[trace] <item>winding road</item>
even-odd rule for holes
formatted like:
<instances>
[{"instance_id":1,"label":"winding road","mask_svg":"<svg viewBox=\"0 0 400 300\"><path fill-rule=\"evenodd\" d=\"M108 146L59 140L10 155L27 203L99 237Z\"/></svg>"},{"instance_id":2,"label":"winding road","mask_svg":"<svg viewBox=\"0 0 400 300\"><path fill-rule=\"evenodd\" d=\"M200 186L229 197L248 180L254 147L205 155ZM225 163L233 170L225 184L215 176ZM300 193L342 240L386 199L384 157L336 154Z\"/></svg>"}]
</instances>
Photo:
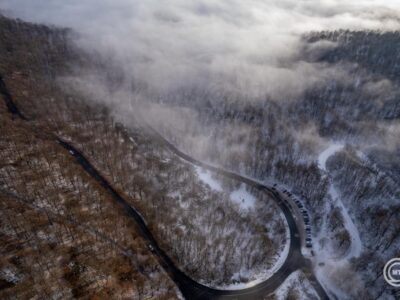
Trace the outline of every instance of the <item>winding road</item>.
<instances>
[{"instance_id":1,"label":"winding road","mask_svg":"<svg viewBox=\"0 0 400 300\"><path fill-rule=\"evenodd\" d=\"M56 141L75 158L77 163L109 193L113 198L124 210L127 215L136 221L140 233L147 242L150 247L151 244L152 251L160 264L176 284L186 299L195 300L218 299L237 299L243 300L262 299L266 296L272 293L284 282L287 277L295 271L300 269L304 270L308 278L321 299L329 299L326 293L313 274L312 269L311 262L304 257L301 252L301 243L299 231L295 220L290 209L283 199L281 195L270 187L256 181L240 175L205 163L197 160L182 152L157 132L150 128L154 135L158 139L177 156L191 163L219 174L246 184L266 193L279 205L286 219L290 233L290 246L287 258L281 268L268 279L254 286L239 290L220 290L211 288L196 282L176 267L174 263L164 251L159 246L156 240L148 228L143 218L112 186L78 149L74 147L71 143L55 136ZM0 75L0 92L5 102L10 113L19 118L27 121L27 119L20 111L13 100L4 82Z\"/></svg>"}]
</instances>

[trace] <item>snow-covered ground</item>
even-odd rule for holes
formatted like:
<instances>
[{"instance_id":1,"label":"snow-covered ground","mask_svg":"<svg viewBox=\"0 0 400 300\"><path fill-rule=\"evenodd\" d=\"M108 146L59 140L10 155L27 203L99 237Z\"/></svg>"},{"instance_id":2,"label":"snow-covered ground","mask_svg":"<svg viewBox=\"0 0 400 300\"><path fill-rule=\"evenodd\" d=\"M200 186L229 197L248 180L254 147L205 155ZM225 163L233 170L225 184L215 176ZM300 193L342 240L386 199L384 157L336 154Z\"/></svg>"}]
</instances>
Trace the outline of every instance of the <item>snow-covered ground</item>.
<instances>
[{"instance_id":1,"label":"snow-covered ground","mask_svg":"<svg viewBox=\"0 0 400 300\"><path fill-rule=\"evenodd\" d=\"M230 199L234 202L238 204L242 209L247 210L254 208L256 202L256 198L250 193L246 189L246 185L242 184L239 189L235 190L230 193ZM213 178L211 172L200 167L196 166L195 169L198 176L201 181L207 185L213 190L221 192L223 189L221 183L217 179Z\"/></svg>"},{"instance_id":2,"label":"snow-covered ground","mask_svg":"<svg viewBox=\"0 0 400 300\"><path fill-rule=\"evenodd\" d=\"M279 270L286 260L289 252L290 246L290 234L289 230L286 230L286 242L283 248L272 267L268 269L261 272L257 273L255 280L250 281L246 283L238 283L227 285L222 285L215 287L223 290L237 290L252 287L260 283L269 279L273 274ZM254 277L254 274L246 273L237 273L236 276L239 281L240 276L244 276L248 278Z\"/></svg>"},{"instance_id":3,"label":"snow-covered ground","mask_svg":"<svg viewBox=\"0 0 400 300\"><path fill-rule=\"evenodd\" d=\"M359 232L348 212L346 208L344 207L343 203L340 199L339 195L332 183L328 191L331 196L333 200L336 207L340 208L342 215L344 219L344 226L348 232L350 236L351 242L351 249L343 259L349 259L354 257L358 257L361 255L362 247L362 242L360 237Z\"/></svg>"},{"instance_id":4,"label":"snow-covered ground","mask_svg":"<svg viewBox=\"0 0 400 300\"><path fill-rule=\"evenodd\" d=\"M221 185L219 181L213 178L211 172L200 167L196 166L195 169L198 176L200 180L210 187L212 189L217 191L221 191L223 190Z\"/></svg>"},{"instance_id":5,"label":"snow-covered ground","mask_svg":"<svg viewBox=\"0 0 400 300\"><path fill-rule=\"evenodd\" d=\"M256 200L256 198L246 190L246 188L244 184L242 184L240 188L232 192L230 195L231 200L239 204L241 208L245 210L254 208Z\"/></svg>"},{"instance_id":6,"label":"snow-covered ground","mask_svg":"<svg viewBox=\"0 0 400 300\"><path fill-rule=\"evenodd\" d=\"M291 274L277 290L275 294L277 300L284 300L288 299L288 295L290 290L295 291L295 295L297 300L319 299L318 295L313 288L310 282L305 278L304 274L300 271L296 271Z\"/></svg>"},{"instance_id":7,"label":"snow-covered ground","mask_svg":"<svg viewBox=\"0 0 400 300\"><path fill-rule=\"evenodd\" d=\"M326 212L329 211L331 204L340 209L343 219L345 229L347 230L350 236L351 243L350 250L343 256L339 257L333 253L333 251L323 243L316 245L316 255L314 261L316 276L323 286L334 292L336 296L344 296L341 290L336 287L331 279L332 274L335 270L348 268L349 259L360 256L362 251L362 243L359 232L352 219L348 211L342 201L339 193L331 181L328 192L332 199L332 203L326 203ZM325 172L327 172L326 165L327 160L333 155L344 148L344 144L333 143L318 156L318 162L319 168ZM315 239L321 241L327 236L327 224L326 217L319 234L319 236Z\"/></svg>"},{"instance_id":8,"label":"snow-covered ground","mask_svg":"<svg viewBox=\"0 0 400 300\"><path fill-rule=\"evenodd\" d=\"M289 252L290 244L290 233L288 228L286 226L286 240L280 252L274 258L275 260L273 264L270 268L259 271L241 271L240 273L236 273L231 279L238 282L234 284L214 286L212 287L225 290L237 290L252 287L270 278L273 274L279 270L286 260ZM254 208L257 200L255 196L248 191L245 184L242 184L238 189L231 191L224 190L222 183L213 177L211 172L195 165L196 173L201 181L215 191L228 193L231 200L239 205L240 209L246 212L250 212L250 210ZM240 278L256 278L248 282L240 282ZM275 216L278 218L284 218L283 212ZM205 284L207 283L201 282Z\"/></svg>"},{"instance_id":9,"label":"snow-covered ground","mask_svg":"<svg viewBox=\"0 0 400 300\"><path fill-rule=\"evenodd\" d=\"M350 236L351 240L351 249L347 255L341 259L348 259L360 256L362 249L362 243L360 237L359 232L343 203L338 192L335 188L331 182L328 192L333 200L333 204L341 210L342 215L344 219L344 226L348 232ZM336 152L340 151L344 148L344 144L333 143L321 153L318 158L318 164L321 169L326 172L326 163L330 156L334 155ZM324 232L321 233L324 234Z\"/></svg>"}]
</instances>

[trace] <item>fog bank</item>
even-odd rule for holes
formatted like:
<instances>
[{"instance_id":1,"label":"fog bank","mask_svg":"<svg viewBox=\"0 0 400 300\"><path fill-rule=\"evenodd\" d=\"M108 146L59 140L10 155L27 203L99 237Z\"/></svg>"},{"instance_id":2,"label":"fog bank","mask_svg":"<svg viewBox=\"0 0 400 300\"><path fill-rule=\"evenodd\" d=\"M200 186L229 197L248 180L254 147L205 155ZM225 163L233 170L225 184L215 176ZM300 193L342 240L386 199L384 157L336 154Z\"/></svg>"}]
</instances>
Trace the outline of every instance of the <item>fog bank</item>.
<instances>
[{"instance_id":1,"label":"fog bank","mask_svg":"<svg viewBox=\"0 0 400 300\"><path fill-rule=\"evenodd\" d=\"M400 3L396 1L379 0L363 1L326 0L322 1L312 0L280 0L218 1L212 0L196 1L172 0L167 2L152 0L74 0L67 1L55 0L0 0L0 9L8 15L16 16L27 20L70 27L80 34L79 44L89 50L95 50L110 56L120 64L128 75L139 79L152 89L163 92L193 86L213 90L220 90L243 94L252 97L273 96L294 97L310 86L325 80L339 72L338 76L343 78L342 70L328 70L323 66L303 61L299 52L302 48L301 35L310 31L345 29L393 30L400 28Z\"/></svg>"}]
</instances>

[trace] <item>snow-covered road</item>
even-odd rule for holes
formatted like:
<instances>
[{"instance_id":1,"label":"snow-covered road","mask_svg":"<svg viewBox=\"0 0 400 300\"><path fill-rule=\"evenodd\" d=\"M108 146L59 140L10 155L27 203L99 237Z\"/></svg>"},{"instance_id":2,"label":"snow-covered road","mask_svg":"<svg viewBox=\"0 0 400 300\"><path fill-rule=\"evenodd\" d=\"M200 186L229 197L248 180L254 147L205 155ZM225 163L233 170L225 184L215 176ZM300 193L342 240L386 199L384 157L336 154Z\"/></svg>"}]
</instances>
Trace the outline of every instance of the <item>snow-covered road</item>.
<instances>
[{"instance_id":1,"label":"snow-covered road","mask_svg":"<svg viewBox=\"0 0 400 300\"><path fill-rule=\"evenodd\" d=\"M351 249L343 259L349 259L354 257L358 257L361 255L362 247L362 243L359 232L352 219L348 211L344 205L342 201L339 193L336 189L330 180L330 185L328 191L333 201L332 204L340 209L344 220L344 226L348 232L350 236L351 242ZM319 168L325 172L327 172L326 165L327 160L337 152L342 150L344 147L344 145L339 143L333 143L323 151L318 157L318 164Z\"/></svg>"},{"instance_id":2,"label":"snow-covered road","mask_svg":"<svg viewBox=\"0 0 400 300\"><path fill-rule=\"evenodd\" d=\"M333 291L338 298L344 296L342 291L336 287L331 278L333 270L347 267L351 258L360 256L362 251L362 243L359 232L341 198L340 192L335 187L330 176L329 179L329 185L328 192L332 200L332 203L326 203L325 208L329 212L331 204L339 209L343 217L343 225L349 234L351 242L350 250L345 255L338 257L323 243L319 245L319 249L316 250L315 264L316 268L315 273L322 285L329 290ZM332 143L323 151L318 155L318 166L325 174L325 176L329 176L326 164L329 158L344 148L344 144L338 143ZM327 231L328 228L327 219L326 217L323 223L317 240L323 241L328 234Z\"/></svg>"}]
</instances>

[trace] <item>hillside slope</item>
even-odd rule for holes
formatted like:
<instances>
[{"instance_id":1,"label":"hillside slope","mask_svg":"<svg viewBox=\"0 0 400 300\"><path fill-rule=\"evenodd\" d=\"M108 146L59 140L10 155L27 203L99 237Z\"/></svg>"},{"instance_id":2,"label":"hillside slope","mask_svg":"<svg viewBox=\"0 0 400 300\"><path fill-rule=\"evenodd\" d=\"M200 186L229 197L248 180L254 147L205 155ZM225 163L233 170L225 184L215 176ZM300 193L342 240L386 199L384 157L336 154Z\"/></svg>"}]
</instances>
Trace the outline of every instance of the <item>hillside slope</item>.
<instances>
[{"instance_id":1,"label":"hillside slope","mask_svg":"<svg viewBox=\"0 0 400 300\"><path fill-rule=\"evenodd\" d=\"M6 237L21 243L23 237L10 235L11 220L16 217L28 233L36 226L33 219L23 217L33 211L39 219L48 214L45 233L39 233L44 242L31 235L24 237L32 244L31 259L43 260L36 270L24 270L25 261L17 268L11 259L19 254L6 249L1 276L5 288L1 290L5 297L24 292L56 298L134 298L175 299L181 295L152 255L152 249L144 243L135 226L102 187L86 174L57 142L60 138L69 142L86 154L90 162L121 195L144 217L150 230L177 266L196 280L211 286L222 286L245 283L272 275L267 271L274 268L287 242L285 225L276 205L266 196L238 183L220 178L221 190L212 189L193 165L183 162L169 151L132 116L125 127L116 121L112 111L102 104L102 99L94 99L89 91L82 93L69 84L71 78L78 78L82 71L101 72L105 70L105 62L94 55L89 55L75 46L70 38L73 33L66 30L31 24L0 17L0 72L2 83L1 115L2 119L1 158L5 163L0 168L0 184L5 217L2 229ZM107 64L108 89L117 89L121 83L120 72ZM32 273L47 265L50 273L42 272L44 282L49 276L58 282L55 286L49 280L49 285L38 282ZM244 209L237 197L238 191L252 198L252 207ZM16 198L23 207L21 216L14 213L11 203ZM7 98L18 106L19 112L13 115L8 113ZM35 251L41 247L52 254L42 257ZM55 227L56 220L69 230ZM47 241L51 241L52 248L47 248Z\"/></svg>"}]
</instances>

